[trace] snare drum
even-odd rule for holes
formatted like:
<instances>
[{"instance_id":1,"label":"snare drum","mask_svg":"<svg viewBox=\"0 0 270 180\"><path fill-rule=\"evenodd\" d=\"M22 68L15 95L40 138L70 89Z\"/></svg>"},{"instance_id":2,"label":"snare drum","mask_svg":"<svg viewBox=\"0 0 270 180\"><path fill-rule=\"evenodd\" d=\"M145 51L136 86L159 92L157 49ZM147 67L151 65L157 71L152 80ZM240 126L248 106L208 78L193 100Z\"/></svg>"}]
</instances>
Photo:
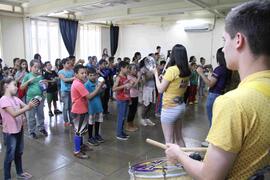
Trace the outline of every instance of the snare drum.
<instances>
[{"instance_id":1,"label":"snare drum","mask_svg":"<svg viewBox=\"0 0 270 180\"><path fill-rule=\"evenodd\" d=\"M188 175L187 174L181 165L182 164L171 164L167 162L166 158L155 158L157 159L152 159L140 162L133 165L129 168L130 180L149 180L147 179L156 180L192 180L192 178Z\"/></svg>"}]
</instances>

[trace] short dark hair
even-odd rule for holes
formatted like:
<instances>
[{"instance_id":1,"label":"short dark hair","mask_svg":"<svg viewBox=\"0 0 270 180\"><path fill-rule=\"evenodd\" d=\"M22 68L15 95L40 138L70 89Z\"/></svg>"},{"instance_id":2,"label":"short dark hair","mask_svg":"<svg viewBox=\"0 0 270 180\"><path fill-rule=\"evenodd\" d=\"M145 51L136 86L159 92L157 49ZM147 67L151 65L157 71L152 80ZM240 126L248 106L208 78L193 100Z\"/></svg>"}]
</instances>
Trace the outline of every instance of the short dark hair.
<instances>
[{"instance_id":1,"label":"short dark hair","mask_svg":"<svg viewBox=\"0 0 270 180\"><path fill-rule=\"evenodd\" d=\"M41 58L40 54L36 53L34 56L34 59L39 59L39 56Z\"/></svg>"},{"instance_id":2,"label":"short dark hair","mask_svg":"<svg viewBox=\"0 0 270 180\"><path fill-rule=\"evenodd\" d=\"M114 62L115 57L111 56L112 57L109 57L108 61L111 62L111 61Z\"/></svg>"},{"instance_id":3,"label":"short dark hair","mask_svg":"<svg viewBox=\"0 0 270 180\"><path fill-rule=\"evenodd\" d=\"M72 59L76 59L76 57L72 55L71 54L68 58Z\"/></svg>"},{"instance_id":4,"label":"short dark hair","mask_svg":"<svg viewBox=\"0 0 270 180\"><path fill-rule=\"evenodd\" d=\"M35 63L41 64L40 63L40 61L36 59L34 59L30 61L30 67L33 67Z\"/></svg>"},{"instance_id":5,"label":"short dark hair","mask_svg":"<svg viewBox=\"0 0 270 180\"><path fill-rule=\"evenodd\" d=\"M162 60L161 62L160 60L160 65L165 65L166 63L166 61Z\"/></svg>"},{"instance_id":6,"label":"short dark hair","mask_svg":"<svg viewBox=\"0 0 270 180\"><path fill-rule=\"evenodd\" d=\"M78 74L79 70L82 69L88 69L86 67L81 64L77 64L74 68L74 73L77 74Z\"/></svg>"},{"instance_id":7,"label":"short dark hair","mask_svg":"<svg viewBox=\"0 0 270 180\"><path fill-rule=\"evenodd\" d=\"M64 65L69 61L71 61L71 59L67 58L63 58L65 59L62 59L61 63Z\"/></svg>"},{"instance_id":8,"label":"short dark hair","mask_svg":"<svg viewBox=\"0 0 270 180\"><path fill-rule=\"evenodd\" d=\"M250 1L238 6L230 11L225 20L225 30L230 36L233 39L238 32L243 33L247 39L251 52L255 55L265 55L270 56L270 48L269 50L270 42L270 2L265 0L258 0L254 1Z\"/></svg>"},{"instance_id":9,"label":"short dark hair","mask_svg":"<svg viewBox=\"0 0 270 180\"><path fill-rule=\"evenodd\" d=\"M130 65L125 61L121 61L119 64L119 68L121 71L121 68L124 68Z\"/></svg>"},{"instance_id":10,"label":"short dark hair","mask_svg":"<svg viewBox=\"0 0 270 180\"><path fill-rule=\"evenodd\" d=\"M124 56L123 61L128 62L126 61L130 61L130 58L129 57L125 57Z\"/></svg>"},{"instance_id":11,"label":"short dark hair","mask_svg":"<svg viewBox=\"0 0 270 180\"><path fill-rule=\"evenodd\" d=\"M191 56L189 60L190 63L191 61L192 63L193 59L195 59L195 56Z\"/></svg>"},{"instance_id":12,"label":"short dark hair","mask_svg":"<svg viewBox=\"0 0 270 180\"><path fill-rule=\"evenodd\" d=\"M44 66L47 66L47 64L51 64L51 62L50 61L46 61L44 64Z\"/></svg>"},{"instance_id":13,"label":"short dark hair","mask_svg":"<svg viewBox=\"0 0 270 180\"><path fill-rule=\"evenodd\" d=\"M98 64L100 65L104 63L108 63L107 62L105 59L101 59Z\"/></svg>"},{"instance_id":14,"label":"short dark hair","mask_svg":"<svg viewBox=\"0 0 270 180\"><path fill-rule=\"evenodd\" d=\"M89 67L88 70L88 74L96 74L96 69L92 67Z\"/></svg>"},{"instance_id":15,"label":"short dark hair","mask_svg":"<svg viewBox=\"0 0 270 180\"><path fill-rule=\"evenodd\" d=\"M18 60L20 60L20 58L14 58L13 61L13 65L15 65L15 62Z\"/></svg>"},{"instance_id":16,"label":"short dark hair","mask_svg":"<svg viewBox=\"0 0 270 180\"><path fill-rule=\"evenodd\" d=\"M197 65L195 62L192 62L190 65L190 66Z\"/></svg>"},{"instance_id":17,"label":"short dark hair","mask_svg":"<svg viewBox=\"0 0 270 180\"><path fill-rule=\"evenodd\" d=\"M159 46L157 46L156 49L161 49L161 47Z\"/></svg>"}]
</instances>

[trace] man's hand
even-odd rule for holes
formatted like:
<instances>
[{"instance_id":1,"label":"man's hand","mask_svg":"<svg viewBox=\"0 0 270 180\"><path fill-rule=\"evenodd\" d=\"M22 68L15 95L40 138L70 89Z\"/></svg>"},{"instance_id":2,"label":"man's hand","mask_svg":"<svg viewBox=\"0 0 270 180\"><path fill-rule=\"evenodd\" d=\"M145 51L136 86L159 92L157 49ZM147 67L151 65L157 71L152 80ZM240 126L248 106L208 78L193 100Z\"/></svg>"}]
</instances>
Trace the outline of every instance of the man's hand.
<instances>
[{"instance_id":1,"label":"man's hand","mask_svg":"<svg viewBox=\"0 0 270 180\"><path fill-rule=\"evenodd\" d=\"M181 151L180 147L178 145L174 144L167 143L166 145L167 149L165 151L168 161L172 162L173 163L177 163L179 158L179 154L183 153L185 152Z\"/></svg>"}]
</instances>

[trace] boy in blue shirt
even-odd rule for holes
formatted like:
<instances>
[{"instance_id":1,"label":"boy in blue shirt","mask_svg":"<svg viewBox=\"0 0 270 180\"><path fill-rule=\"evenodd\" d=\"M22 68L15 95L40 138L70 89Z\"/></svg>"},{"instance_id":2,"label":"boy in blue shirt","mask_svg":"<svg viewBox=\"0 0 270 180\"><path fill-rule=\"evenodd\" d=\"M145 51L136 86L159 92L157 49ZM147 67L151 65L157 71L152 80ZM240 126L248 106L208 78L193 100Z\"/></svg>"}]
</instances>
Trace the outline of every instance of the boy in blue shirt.
<instances>
[{"instance_id":1,"label":"boy in blue shirt","mask_svg":"<svg viewBox=\"0 0 270 180\"><path fill-rule=\"evenodd\" d=\"M63 69L58 72L58 75L61 81L61 89L60 87L61 92L61 96L63 103L63 111L64 125L66 126L70 126L71 120L71 86L74 79L74 73L72 65L72 60L68 58L62 59Z\"/></svg>"},{"instance_id":2,"label":"boy in blue shirt","mask_svg":"<svg viewBox=\"0 0 270 180\"><path fill-rule=\"evenodd\" d=\"M99 131L100 133L100 123L103 122L103 109L101 100L100 95L100 93L97 93L94 97L88 100L88 111L89 115L88 130L89 137L88 142L91 146L92 145L96 146L104 142L104 139L100 136ZM89 67L91 68L88 68L88 80L85 84L86 89L88 90L90 94L96 91L98 87L99 92L101 90L101 86L98 86L97 88L97 76L98 78L96 71L93 67ZM93 137L93 135L93 127L95 127L95 132Z\"/></svg>"}]
</instances>

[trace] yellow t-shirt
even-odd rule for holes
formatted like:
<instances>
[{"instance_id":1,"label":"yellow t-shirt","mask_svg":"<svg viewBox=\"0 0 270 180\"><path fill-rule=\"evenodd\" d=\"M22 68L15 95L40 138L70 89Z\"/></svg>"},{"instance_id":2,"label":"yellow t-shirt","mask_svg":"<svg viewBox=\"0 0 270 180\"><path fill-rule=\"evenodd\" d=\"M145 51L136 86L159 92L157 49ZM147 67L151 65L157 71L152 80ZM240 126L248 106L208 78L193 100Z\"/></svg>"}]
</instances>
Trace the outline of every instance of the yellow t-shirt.
<instances>
[{"instance_id":1,"label":"yellow t-shirt","mask_svg":"<svg viewBox=\"0 0 270 180\"><path fill-rule=\"evenodd\" d=\"M228 152L231 152L237 154L234 164L228 175L228 179L246 179L255 174L256 171L270 164L270 84L270 71L262 71L249 76L241 82L237 89L229 92L224 95L217 98L214 104L213 111L213 124L208 134L207 141L216 146Z\"/></svg>"},{"instance_id":2,"label":"yellow t-shirt","mask_svg":"<svg viewBox=\"0 0 270 180\"><path fill-rule=\"evenodd\" d=\"M181 78L179 77L180 73L180 72L177 66L175 65L176 66L172 66L167 69L165 74L163 78L164 79L170 82L169 85L163 95L162 107L165 108L171 107L175 107L177 105L173 100L175 97L184 96L188 83L189 79L189 77Z\"/></svg>"}]
</instances>

